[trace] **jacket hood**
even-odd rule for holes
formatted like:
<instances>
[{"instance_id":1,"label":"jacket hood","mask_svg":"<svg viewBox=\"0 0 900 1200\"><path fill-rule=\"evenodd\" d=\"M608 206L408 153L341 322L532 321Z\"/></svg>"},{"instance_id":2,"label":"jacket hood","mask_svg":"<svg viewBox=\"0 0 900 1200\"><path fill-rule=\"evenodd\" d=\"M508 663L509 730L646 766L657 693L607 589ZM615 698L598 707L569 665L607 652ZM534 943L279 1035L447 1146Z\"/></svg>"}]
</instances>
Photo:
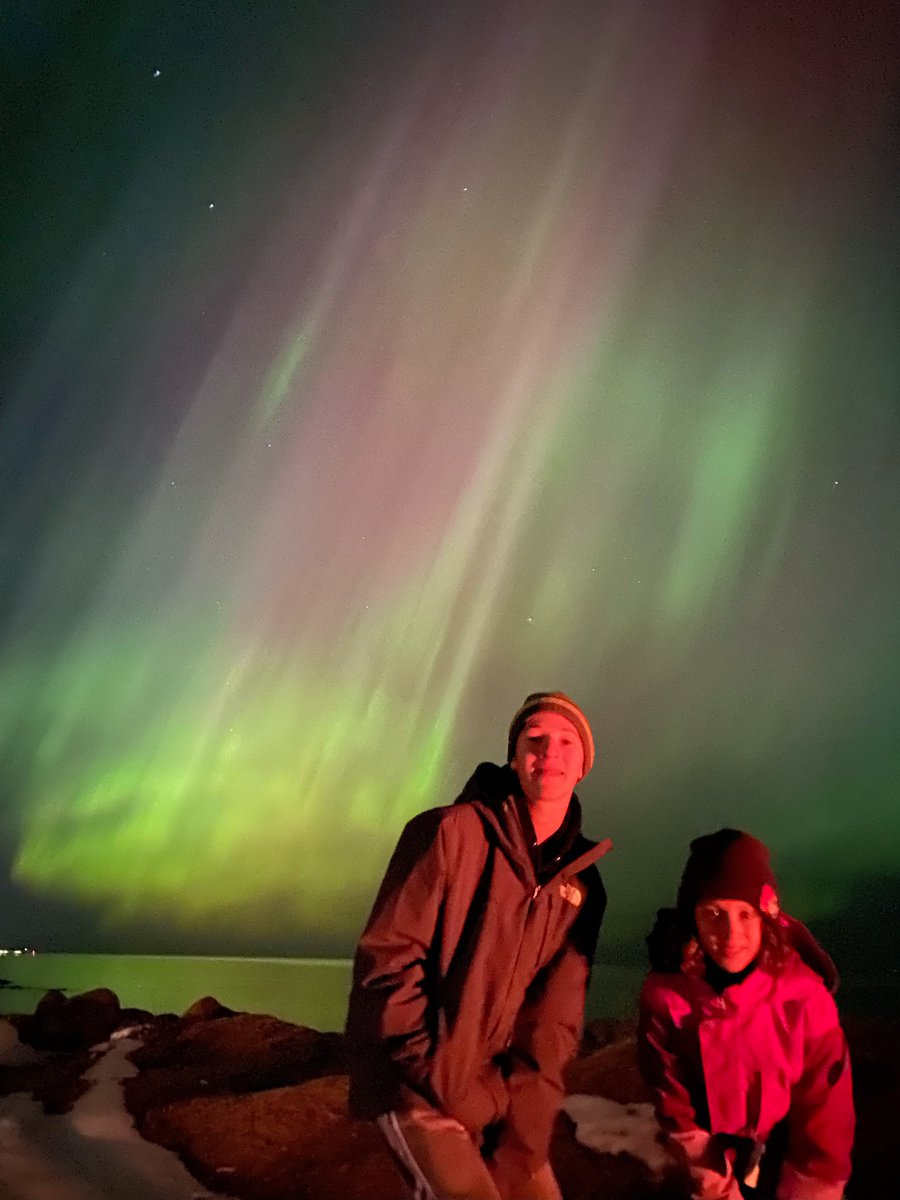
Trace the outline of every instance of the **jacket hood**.
<instances>
[{"instance_id":1,"label":"jacket hood","mask_svg":"<svg viewBox=\"0 0 900 1200\"><path fill-rule=\"evenodd\" d=\"M508 765L501 766L491 762L482 762L474 770L454 803L480 802L491 808L501 809L503 801L518 789L518 779L512 768Z\"/></svg>"},{"instance_id":2,"label":"jacket hood","mask_svg":"<svg viewBox=\"0 0 900 1200\"><path fill-rule=\"evenodd\" d=\"M472 804L478 811L485 825L510 860L519 875L530 884L534 883L534 868L519 818L514 797L520 790L518 778L510 766L484 762L477 766L453 804ZM573 865L577 871L595 861L609 850L612 844L608 838L599 844L588 839L581 834L582 811L577 795L573 793L571 804L578 833L563 873L569 873Z\"/></svg>"}]
</instances>

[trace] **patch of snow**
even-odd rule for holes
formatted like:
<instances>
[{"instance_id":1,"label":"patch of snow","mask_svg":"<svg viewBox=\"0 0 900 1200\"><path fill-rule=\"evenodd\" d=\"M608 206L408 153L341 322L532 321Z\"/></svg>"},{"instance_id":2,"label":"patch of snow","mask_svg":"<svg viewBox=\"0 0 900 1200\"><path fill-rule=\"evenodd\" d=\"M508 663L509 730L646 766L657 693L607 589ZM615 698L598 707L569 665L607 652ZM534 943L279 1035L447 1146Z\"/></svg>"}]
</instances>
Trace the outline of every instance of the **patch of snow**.
<instances>
[{"instance_id":1,"label":"patch of snow","mask_svg":"<svg viewBox=\"0 0 900 1200\"><path fill-rule=\"evenodd\" d=\"M623 1105L601 1096L574 1094L564 1100L563 1109L576 1125L576 1141L597 1153L616 1154L626 1153L642 1161L655 1176L660 1176L670 1161L658 1139L659 1127L651 1104L639 1103Z\"/></svg>"},{"instance_id":2,"label":"patch of snow","mask_svg":"<svg viewBox=\"0 0 900 1200\"><path fill-rule=\"evenodd\" d=\"M140 1043L124 1037L113 1044L84 1075L93 1085L67 1115L45 1116L39 1104L24 1094L0 1098L0 1200L143 1200L213 1200L173 1153L141 1138L123 1104L121 1081L138 1070L125 1056ZM231 1200L217 1193L215 1200Z\"/></svg>"},{"instance_id":3,"label":"patch of snow","mask_svg":"<svg viewBox=\"0 0 900 1200\"><path fill-rule=\"evenodd\" d=\"M111 1034L110 1041L116 1041L125 1038L134 1038L147 1027L139 1024L118 1029Z\"/></svg>"}]
</instances>

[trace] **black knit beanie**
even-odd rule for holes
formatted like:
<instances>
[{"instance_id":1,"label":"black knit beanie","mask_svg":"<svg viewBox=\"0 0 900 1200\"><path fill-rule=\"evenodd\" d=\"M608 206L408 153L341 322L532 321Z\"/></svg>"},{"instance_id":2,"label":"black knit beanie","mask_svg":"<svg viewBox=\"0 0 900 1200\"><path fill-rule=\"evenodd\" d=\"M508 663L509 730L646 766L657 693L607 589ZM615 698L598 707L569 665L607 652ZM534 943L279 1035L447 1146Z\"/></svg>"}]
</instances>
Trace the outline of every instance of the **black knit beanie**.
<instances>
[{"instance_id":1,"label":"black knit beanie","mask_svg":"<svg viewBox=\"0 0 900 1200\"><path fill-rule=\"evenodd\" d=\"M688 860L683 873L677 897L677 909L692 920L695 907L705 901L719 899L743 900L771 916L778 914L776 882L770 863L769 850L762 842L748 834L731 828L726 828L692 841Z\"/></svg>"},{"instance_id":2,"label":"black knit beanie","mask_svg":"<svg viewBox=\"0 0 900 1200\"><path fill-rule=\"evenodd\" d=\"M577 731L583 747L584 759L582 778L589 772L594 760L594 742L589 724L585 715L575 702L560 691L531 693L525 700L513 718L509 731L507 762L513 762L518 737L529 716L541 711L550 711L563 716L572 724Z\"/></svg>"}]
</instances>

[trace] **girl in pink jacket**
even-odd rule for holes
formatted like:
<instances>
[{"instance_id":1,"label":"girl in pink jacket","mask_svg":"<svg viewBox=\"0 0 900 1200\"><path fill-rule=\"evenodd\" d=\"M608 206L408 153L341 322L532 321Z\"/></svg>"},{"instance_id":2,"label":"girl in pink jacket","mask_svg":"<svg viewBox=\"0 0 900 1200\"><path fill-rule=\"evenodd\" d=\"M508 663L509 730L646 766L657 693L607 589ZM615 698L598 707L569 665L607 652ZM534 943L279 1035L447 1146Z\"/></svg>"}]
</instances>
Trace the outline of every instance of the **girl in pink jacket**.
<instances>
[{"instance_id":1,"label":"girl in pink jacket","mask_svg":"<svg viewBox=\"0 0 900 1200\"><path fill-rule=\"evenodd\" d=\"M832 963L803 926L780 913L767 847L746 833L727 828L693 841L674 910L662 910L649 943L653 968L642 989L638 1050L643 1074L654 1091L658 1119L676 1159L689 1180L693 1200L742 1200L775 1196L777 1200L841 1200L849 1173L854 1120L849 1059L834 1000L825 982L837 985Z\"/></svg>"}]
</instances>

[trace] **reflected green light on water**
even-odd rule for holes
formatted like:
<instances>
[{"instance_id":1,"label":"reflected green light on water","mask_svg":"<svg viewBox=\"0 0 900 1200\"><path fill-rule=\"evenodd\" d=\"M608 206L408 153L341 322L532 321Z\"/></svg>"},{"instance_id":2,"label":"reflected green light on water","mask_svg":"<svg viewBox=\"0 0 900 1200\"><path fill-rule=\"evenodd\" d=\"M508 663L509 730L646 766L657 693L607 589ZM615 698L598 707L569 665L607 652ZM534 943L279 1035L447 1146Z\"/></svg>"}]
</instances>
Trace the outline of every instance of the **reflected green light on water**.
<instances>
[{"instance_id":1,"label":"reflected green light on water","mask_svg":"<svg viewBox=\"0 0 900 1200\"><path fill-rule=\"evenodd\" d=\"M0 961L0 976L15 986L0 988L0 1013L31 1012L45 992L55 987L71 995L101 987L112 989L124 1007L142 1008L154 1013L183 1012L199 998L210 995L234 1010L263 1013L323 1031L338 1031L343 1029L351 980L351 960L273 958L46 954L33 957L7 958ZM595 969L587 1009L588 1016L624 1017L634 1013L643 970L601 964Z\"/></svg>"},{"instance_id":2,"label":"reflected green light on water","mask_svg":"<svg viewBox=\"0 0 900 1200\"><path fill-rule=\"evenodd\" d=\"M325 1032L341 1031L344 1026L353 965L349 959L297 959L275 958L46 954L0 960L0 1004L0 1014L31 1013L45 992L56 987L70 996L102 986L115 992L123 1007L144 1009L155 1014L170 1012L181 1014L201 997L211 996L236 1011L266 1014ZM635 1017L644 968L601 963L595 966L586 1005L586 1019ZM844 977L839 996L841 1011L859 1016L889 1016L895 1014L900 975L892 971L881 975Z\"/></svg>"},{"instance_id":3,"label":"reflected green light on water","mask_svg":"<svg viewBox=\"0 0 900 1200\"><path fill-rule=\"evenodd\" d=\"M0 989L0 1013L30 1012L48 989L57 988L71 995L103 986L115 992L124 1007L142 1008L154 1013L182 1012L201 997L210 995L234 1010L264 1013L324 1031L336 1031L343 1027L352 966L349 960L273 959L107 955L51 954L7 959L0 961L0 976L17 986Z\"/></svg>"}]
</instances>

